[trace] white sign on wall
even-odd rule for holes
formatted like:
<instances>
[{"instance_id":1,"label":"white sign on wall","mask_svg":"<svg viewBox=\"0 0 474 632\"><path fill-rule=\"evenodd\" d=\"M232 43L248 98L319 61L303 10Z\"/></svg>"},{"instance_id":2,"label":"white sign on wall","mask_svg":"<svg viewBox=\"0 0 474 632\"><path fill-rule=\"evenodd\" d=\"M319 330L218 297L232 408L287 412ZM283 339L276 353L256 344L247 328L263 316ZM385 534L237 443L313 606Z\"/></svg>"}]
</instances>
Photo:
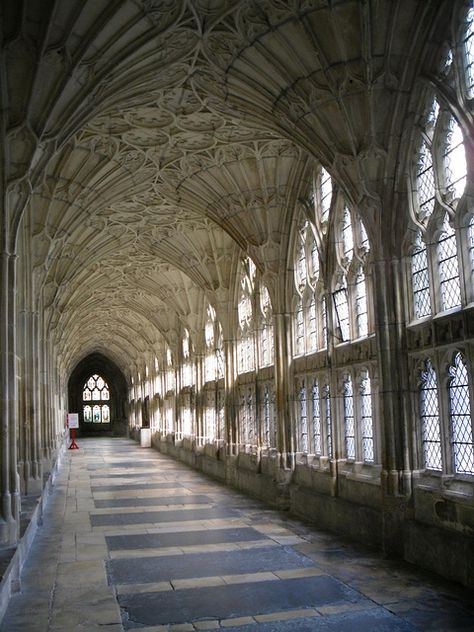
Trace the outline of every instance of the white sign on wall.
<instances>
[{"instance_id":1,"label":"white sign on wall","mask_svg":"<svg viewBox=\"0 0 474 632\"><path fill-rule=\"evenodd\" d=\"M68 426L70 429L73 428L79 428L79 417L78 413L68 413Z\"/></svg>"}]
</instances>

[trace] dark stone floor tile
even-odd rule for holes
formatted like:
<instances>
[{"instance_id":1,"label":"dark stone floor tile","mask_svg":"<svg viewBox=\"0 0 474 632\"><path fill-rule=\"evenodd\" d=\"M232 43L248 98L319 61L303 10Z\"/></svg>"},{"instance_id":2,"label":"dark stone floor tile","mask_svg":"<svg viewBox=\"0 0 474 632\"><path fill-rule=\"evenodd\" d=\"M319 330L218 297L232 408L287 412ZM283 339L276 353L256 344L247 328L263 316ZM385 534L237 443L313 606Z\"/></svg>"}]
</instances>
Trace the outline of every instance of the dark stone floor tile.
<instances>
[{"instance_id":1,"label":"dark stone floor tile","mask_svg":"<svg viewBox=\"0 0 474 632\"><path fill-rule=\"evenodd\" d=\"M107 565L107 571L109 584L123 583L144 583L166 581L178 579L253 573L277 570L302 568L312 566L312 561L287 547L264 547L256 549L246 549L234 551L221 551L217 554L211 552L153 557L144 557L108 560Z\"/></svg>"},{"instance_id":2,"label":"dark stone floor tile","mask_svg":"<svg viewBox=\"0 0 474 632\"><path fill-rule=\"evenodd\" d=\"M164 481L166 482L138 483L134 483L113 485L96 485L91 487L92 492L100 492L129 491L151 489L165 489L182 488L184 484L171 481Z\"/></svg>"},{"instance_id":3,"label":"dark stone floor tile","mask_svg":"<svg viewBox=\"0 0 474 632\"><path fill-rule=\"evenodd\" d=\"M241 542L263 540L268 539L265 535L248 526L243 528L212 529L212 530L149 534L137 534L110 536L106 536L106 540L109 550L136 549L140 549L164 547L185 546L207 544Z\"/></svg>"},{"instance_id":4,"label":"dark stone floor tile","mask_svg":"<svg viewBox=\"0 0 474 632\"><path fill-rule=\"evenodd\" d=\"M126 513L98 514L90 514L91 526L118 526L128 524L145 524L167 522L175 522L199 520L210 520L223 518L238 517L237 512L225 507L212 507L214 508L191 509L187 509L172 511L157 511Z\"/></svg>"},{"instance_id":5,"label":"dark stone floor tile","mask_svg":"<svg viewBox=\"0 0 474 632\"><path fill-rule=\"evenodd\" d=\"M157 506L203 504L212 504L212 500L209 496L201 495L196 495L188 494L190 495L157 497L138 497L128 498L106 499L99 499L94 501L95 507L98 508L115 508L122 507L145 506Z\"/></svg>"},{"instance_id":6,"label":"dark stone floor tile","mask_svg":"<svg viewBox=\"0 0 474 632\"><path fill-rule=\"evenodd\" d=\"M329 576L315 577L266 582L219 586L210 588L201 588L159 593L125 594L118 598L122 613L122 619L125 629L133 629L146 625L175 624L203 620L229 618L278 612L294 609L315 607L332 604L353 603L364 601L359 594ZM351 632L358 629L366 631L364 627L358 628L352 627Z\"/></svg>"},{"instance_id":7,"label":"dark stone floor tile","mask_svg":"<svg viewBox=\"0 0 474 632\"><path fill-rule=\"evenodd\" d=\"M386 605L386 608L413 625L417 630L442 632L472 632L474 629L474 594L472 597L472 608L468 607L465 601L463 602L453 599L448 599L439 594L432 597L426 598L422 600L403 600L393 604Z\"/></svg>"}]
</instances>

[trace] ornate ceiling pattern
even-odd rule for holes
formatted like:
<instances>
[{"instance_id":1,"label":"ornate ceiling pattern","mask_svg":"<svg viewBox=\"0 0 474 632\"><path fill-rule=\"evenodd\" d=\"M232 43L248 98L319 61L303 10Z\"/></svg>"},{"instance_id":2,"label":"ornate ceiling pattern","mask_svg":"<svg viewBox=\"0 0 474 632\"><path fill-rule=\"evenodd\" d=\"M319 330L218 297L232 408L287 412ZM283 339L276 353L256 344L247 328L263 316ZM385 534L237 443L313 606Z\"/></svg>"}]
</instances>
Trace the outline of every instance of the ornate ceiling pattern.
<instances>
[{"instance_id":1,"label":"ornate ceiling pattern","mask_svg":"<svg viewBox=\"0 0 474 632\"><path fill-rule=\"evenodd\" d=\"M309 195L314 165L321 160L348 196L371 221L372 231L393 222L390 197L395 189L400 136L396 125L410 115L410 94L437 26L450 15L450 2L411 0L392 2L344 0L88 0L25 2L4 6L5 91L2 100L6 172L3 199L9 226L3 240L26 250L17 230L26 224L32 236L29 255L34 271L36 309L45 314L45 326L69 371L88 351L106 351L124 369L153 349L159 354L165 344L176 344L180 326L188 327L193 337L200 329L207 302L213 304L222 320L230 313L239 256L250 254L276 298L279 272L285 271L292 212Z\"/></svg>"}]
</instances>

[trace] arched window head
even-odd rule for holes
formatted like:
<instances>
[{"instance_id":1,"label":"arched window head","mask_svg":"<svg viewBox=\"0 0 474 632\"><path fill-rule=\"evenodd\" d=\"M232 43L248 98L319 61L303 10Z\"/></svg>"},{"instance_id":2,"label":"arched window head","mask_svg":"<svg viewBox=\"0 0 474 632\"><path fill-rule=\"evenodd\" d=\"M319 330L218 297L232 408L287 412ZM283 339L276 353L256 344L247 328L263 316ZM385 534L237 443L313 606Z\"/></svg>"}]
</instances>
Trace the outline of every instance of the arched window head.
<instances>
[{"instance_id":1,"label":"arched window head","mask_svg":"<svg viewBox=\"0 0 474 632\"><path fill-rule=\"evenodd\" d=\"M107 383L99 374L94 374L84 383L82 396L83 404L83 419L84 423L110 423L110 391Z\"/></svg>"}]
</instances>

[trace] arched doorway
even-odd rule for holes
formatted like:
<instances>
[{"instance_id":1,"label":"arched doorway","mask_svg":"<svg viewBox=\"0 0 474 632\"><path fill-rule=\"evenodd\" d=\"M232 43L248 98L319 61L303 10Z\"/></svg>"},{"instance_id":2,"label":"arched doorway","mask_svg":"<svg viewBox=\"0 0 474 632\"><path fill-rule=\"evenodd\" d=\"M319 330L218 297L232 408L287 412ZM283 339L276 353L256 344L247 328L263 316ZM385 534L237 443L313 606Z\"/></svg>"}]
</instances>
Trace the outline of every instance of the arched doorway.
<instances>
[{"instance_id":1,"label":"arched doorway","mask_svg":"<svg viewBox=\"0 0 474 632\"><path fill-rule=\"evenodd\" d=\"M69 411L79 413L79 434L83 436L100 434L122 436L127 434L127 386L125 378L119 368L107 357L98 353L94 353L83 359L75 368L71 374L68 385Z\"/></svg>"}]
</instances>

